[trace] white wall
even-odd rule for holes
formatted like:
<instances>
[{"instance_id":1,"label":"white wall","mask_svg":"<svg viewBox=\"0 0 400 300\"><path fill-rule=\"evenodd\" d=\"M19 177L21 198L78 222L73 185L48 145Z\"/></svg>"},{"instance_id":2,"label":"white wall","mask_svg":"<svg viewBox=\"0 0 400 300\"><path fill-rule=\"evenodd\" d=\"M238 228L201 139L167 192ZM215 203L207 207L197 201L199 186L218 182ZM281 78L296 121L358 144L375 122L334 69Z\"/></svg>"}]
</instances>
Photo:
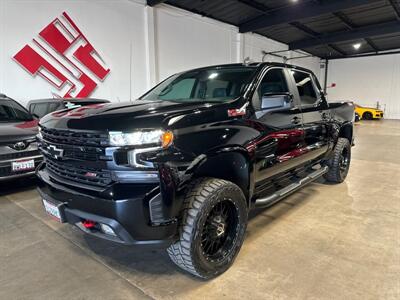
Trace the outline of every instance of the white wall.
<instances>
[{"instance_id":1,"label":"white wall","mask_svg":"<svg viewBox=\"0 0 400 300\"><path fill-rule=\"evenodd\" d=\"M0 90L12 97L24 102L28 99L52 96L51 91L58 92L43 79L38 77L34 78L19 65L12 58L22 47L36 38L39 32L54 19L66 11L100 54L111 71L108 77L97 88L93 93L94 97L110 98L115 101L129 100L129 93L138 94L144 91L146 66L142 58L145 54L143 28L144 17L142 5L125 1L116 1L112 3L108 1L68 1L50 0L46 1L0 0L1 15L0 22L2 30L0 34L0 40L2 44L0 56ZM131 58L130 49L130 44L134 44L134 52L132 56L132 63L135 67L130 75L129 63ZM133 84L129 84L131 76Z\"/></svg>"},{"instance_id":2,"label":"white wall","mask_svg":"<svg viewBox=\"0 0 400 300\"><path fill-rule=\"evenodd\" d=\"M376 107L377 100L385 111L386 118L396 119L400 119L400 55L394 55L374 56L361 58L343 59L330 61L328 71L328 85L335 82L337 86L328 90L330 101L343 100L349 100L364 106Z\"/></svg>"},{"instance_id":3,"label":"white wall","mask_svg":"<svg viewBox=\"0 0 400 300\"><path fill-rule=\"evenodd\" d=\"M171 7L165 6L161 6L155 10L156 38L156 54L158 65L158 79L164 79L172 74L197 67L219 64L232 63L236 62L236 55L237 47L236 42L237 28L181 10Z\"/></svg>"},{"instance_id":4,"label":"white wall","mask_svg":"<svg viewBox=\"0 0 400 300\"><path fill-rule=\"evenodd\" d=\"M287 49L287 45L271 40L256 34L239 34L236 27L165 5L160 5L155 8L146 7L144 0L75 0L0 0L0 91L24 103L30 99L49 97L57 90L40 77L33 77L19 66L12 58L23 46L32 41L44 27L66 11L100 54L111 71L107 78L96 89L90 97L106 98L115 101L126 101L137 97L154 84L174 73L193 68L208 65L241 62L247 57L255 61L261 61L262 57L261 51L274 51ZM313 58L305 60L297 60L292 62L311 68L319 76L319 59ZM265 61L281 61L280 59L268 56Z\"/></svg>"}]
</instances>

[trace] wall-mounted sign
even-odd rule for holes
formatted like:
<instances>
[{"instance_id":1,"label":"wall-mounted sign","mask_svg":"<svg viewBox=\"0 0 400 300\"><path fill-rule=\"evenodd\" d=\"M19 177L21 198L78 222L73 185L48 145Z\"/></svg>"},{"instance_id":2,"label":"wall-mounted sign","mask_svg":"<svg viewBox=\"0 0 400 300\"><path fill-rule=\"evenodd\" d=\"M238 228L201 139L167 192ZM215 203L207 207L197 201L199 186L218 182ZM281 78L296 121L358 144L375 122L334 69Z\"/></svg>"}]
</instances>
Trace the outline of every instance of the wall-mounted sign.
<instances>
[{"instance_id":1,"label":"wall-mounted sign","mask_svg":"<svg viewBox=\"0 0 400 300\"><path fill-rule=\"evenodd\" d=\"M60 97L67 98L79 98L88 97L95 89L99 83L103 82L111 70L106 67L104 62L96 50L68 15L65 11L60 17L55 19L40 32L38 37L33 39L32 42L24 46L13 58L28 72L34 77L40 76L57 89L57 93Z\"/></svg>"}]
</instances>

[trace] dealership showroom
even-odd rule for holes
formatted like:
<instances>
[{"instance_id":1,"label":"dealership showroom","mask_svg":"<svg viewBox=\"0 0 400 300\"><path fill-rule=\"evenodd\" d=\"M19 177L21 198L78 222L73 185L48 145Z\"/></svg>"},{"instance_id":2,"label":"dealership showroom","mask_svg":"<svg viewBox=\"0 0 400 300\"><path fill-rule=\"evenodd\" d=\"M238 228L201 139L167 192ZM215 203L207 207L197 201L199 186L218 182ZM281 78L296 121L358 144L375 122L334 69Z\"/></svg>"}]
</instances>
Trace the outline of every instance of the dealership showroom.
<instances>
[{"instance_id":1,"label":"dealership showroom","mask_svg":"<svg viewBox=\"0 0 400 300\"><path fill-rule=\"evenodd\" d=\"M0 299L400 299L400 0L0 0Z\"/></svg>"}]
</instances>

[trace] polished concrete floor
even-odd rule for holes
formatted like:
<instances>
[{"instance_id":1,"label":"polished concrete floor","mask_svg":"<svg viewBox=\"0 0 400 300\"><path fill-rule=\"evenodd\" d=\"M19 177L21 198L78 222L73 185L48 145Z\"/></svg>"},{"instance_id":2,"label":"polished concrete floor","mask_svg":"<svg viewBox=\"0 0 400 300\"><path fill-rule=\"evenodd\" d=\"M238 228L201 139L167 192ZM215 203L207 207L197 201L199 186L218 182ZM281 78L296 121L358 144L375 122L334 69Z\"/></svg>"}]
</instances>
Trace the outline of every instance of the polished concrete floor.
<instances>
[{"instance_id":1,"label":"polished concrete floor","mask_svg":"<svg viewBox=\"0 0 400 300\"><path fill-rule=\"evenodd\" d=\"M83 235L79 230L67 225L58 224L45 215L33 181L26 180L0 186L0 299L222 299L400 299L400 121L385 120L381 122L362 122L356 125L356 145L353 149L352 166L346 182L339 185L328 185L320 181L312 184L271 208L254 213L249 223L245 243L233 267L217 279L207 282L196 279L177 270L163 251L123 247Z\"/></svg>"}]
</instances>

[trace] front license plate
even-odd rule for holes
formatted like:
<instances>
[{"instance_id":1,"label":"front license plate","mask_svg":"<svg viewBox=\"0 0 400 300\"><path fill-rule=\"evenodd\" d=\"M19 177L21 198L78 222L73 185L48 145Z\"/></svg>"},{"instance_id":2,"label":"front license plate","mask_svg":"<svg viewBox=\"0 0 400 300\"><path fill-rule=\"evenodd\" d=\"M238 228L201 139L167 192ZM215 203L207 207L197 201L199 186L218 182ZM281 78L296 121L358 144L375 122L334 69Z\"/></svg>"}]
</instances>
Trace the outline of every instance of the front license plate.
<instances>
[{"instance_id":1,"label":"front license plate","mask_svg":"<svg viewBox=\"0 0 400 300\"><path fill-rule=\"evenodd\" d=\"M12 171L16 172L18 171L22 171L33 170L35 167L35 163L33 159L29 160L18 161L12 162Z\"/></svg>"},{"instance_id":2,"label":"front license plate","mask_svg":"<svg viewBox=\"0 0 400 300\"><path fill-rule=\"evenodd\" d=\"M43 203L46 213L52 217L54 219L61 223L62 221L61 213L59 207L56 205L44 199L43 198Z\"/></svg>"}]
</instances>

